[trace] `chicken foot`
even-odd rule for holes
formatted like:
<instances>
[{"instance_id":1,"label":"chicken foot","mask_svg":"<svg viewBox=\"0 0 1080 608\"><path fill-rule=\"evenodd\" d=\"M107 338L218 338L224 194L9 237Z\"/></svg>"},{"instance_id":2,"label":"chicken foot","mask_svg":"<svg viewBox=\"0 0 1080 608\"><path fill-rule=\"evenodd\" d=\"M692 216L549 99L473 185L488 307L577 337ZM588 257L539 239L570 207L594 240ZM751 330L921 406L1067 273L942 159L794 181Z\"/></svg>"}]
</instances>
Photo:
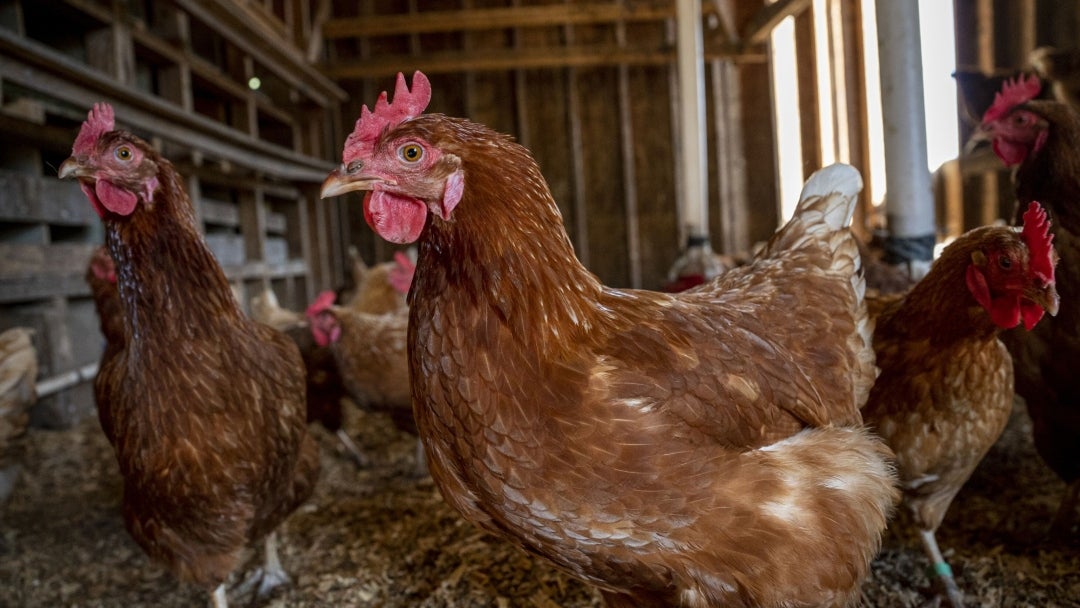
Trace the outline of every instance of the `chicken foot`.
<instances>
[{"instance_id":1,"label":"chicken foot","mask_svg":"<svg viewBox=\"0 0 1080 608\"><path fill-rule=\"evenodd\" d=\"M276 532L272 532L266 536L265 545L265 562L264 566L253 571L236 588L238 593L244 594L252 591L254 598L266 597L273 589L291 582L289 577L282 567L278 554Z\"/></svg>"},{"instance_id":2,"label":"chicken foot","mask_svg":"<svg viewBox=\"0 0 1080 608\"><path fill-rule=\"evenodd\" d=\"M963 595L955 581L950 567L941 554L933 530L919 530L924 549L931 562L935 586L943 589L947 599L952 608L963 608L964 604Z\"/></svg>"},{"instance_id":3,"label":"chicken foot","mask_svg":"<svg viewBox=\"0 0 1080 608\"><path fill-rule=\"evenodd\" d=\"M228 602L227 600L225 584L222 583L212 592L211 597L213 608L228 608Z\"/></svg>"},{"instance_id":4,"label":"chicken foot","mask_svg":"<svg viewBox=\"0 0 1080 608\"><path fill-rule=\"evenodd\" d=\"M1049 534L1052 539L1062 538L1069 535L1073 526L1076 522L1076 512L1078 504L1080 501L1080 480L1076 480L1069 484L1050 527Z\"/></svg>"}]
</instances>

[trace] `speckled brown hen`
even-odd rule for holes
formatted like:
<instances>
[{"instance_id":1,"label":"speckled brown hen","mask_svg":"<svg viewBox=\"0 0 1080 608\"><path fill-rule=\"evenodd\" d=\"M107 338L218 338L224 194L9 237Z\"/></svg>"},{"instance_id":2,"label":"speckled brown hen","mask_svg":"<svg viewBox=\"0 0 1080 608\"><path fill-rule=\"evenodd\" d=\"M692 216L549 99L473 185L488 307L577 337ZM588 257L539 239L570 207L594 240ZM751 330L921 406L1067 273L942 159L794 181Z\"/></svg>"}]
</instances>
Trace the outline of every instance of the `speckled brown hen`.
<instances>
[{"instance_id":1,"label":"speckled brown hen","mask_svg":"<svg viewBox=\"0 0 1080 608\"><path fill-rule=\"evenodd\" d=\"M97 104L91 111L58 175L76 178L105 225L106 243L115 264L127 342L99 371L99 381L108 387L109 433L123 479L123 515L129 533L150 557L181 579L213 591L214 605L226 605L225 582L249 544L266 537L268 564L262 583L281 582L284 573L277 562L272 530L311 493L318 471L318 448L305 429L303 367L295 346L283 335L244 317L223 274L197 229L192 205L173 166L139 138L114 128L113 110L106 104Z\"/></svg>"},{"instance_id":2,"label":"speckled brown hen","mask_svg":"<svg viewBox=\"0 0 1080 608\"><path fill-rule=\"evenodd\" d=\"M796 215L750 264L688 292L673 294L607 288L577 260L546 182L528 151L507 137L470 121L422 113L431 96L427 78L416 72L411 92L400 75L392 106L383 95L372 112L365 107L345 147L342 166L324 181L323 197L363 189L365 218L379 235L398 244L420 240L416 272L410 296L409 359L415 413L433 477L448 502L470 520L600 588L609 606L842 606L856 596L894 500L899 499L887 447L864 429L859 411L876 375L856 247L847 228L861 181L855 169L838 165L819 172L808 184Z\"/></svg>"},{"instance_id":3,"label":"speckled brown hen","mask_svg":"<svg viewBox=\"0 0 1080 608\"><path fill-rule=\"evenodd\" d=\"M1032 421L1035 446L1041 457L1069 486L1051 526L1051 537L1059 537L1072 531L1077 521L1077 509L1080 496L1080 387L1076 371L1080 365L1080 114L1064 103L1037 98L1042 87L1036 77L1022 77L1005 84L984 118L977 136L991 141L994 150L1006 166L1016 166L1014 177L1018 206L1014 219L1018 225L1023 212L1032 201L1039 201L1046 209L1051 219L1055 248L1062 259L1055 280L1061 299L1059 315L1041 322L1032 332L1007 332L1001 336L1013 357L1016 376L1016 390L1024 399Z\"/></svg>"},{"instance_id":4,"label":"speckled brown hen","mask_svg":"<svg viewBox=\"0 0 1080 608\"><path fill-rule=\"evenodd\" d=\"M876 315L874 342L880 374L863 411L867 423L877 430L895 452L906 503L920 529L922 542L936 574L936 581L954 608L963 605L962 595L936 543L935 534L955 496L1004 429L1012 410L1014 397L1012 360L997 335L1021 322L1030 330L1043 316L1044 309L1056 314L1059 300L1054 285L1055 255L1048 236L1045 212L1033 202L1022 233L1008 227L984 227L965 233L944 250L927 275L907 293L868 302L871 313Z\"/></svg>"},{"instance_id":5,"label":"speckled brown hen","mask_svg":"<svg viewBox=\"0 0 1080 608\"><path fill-rule=\"evenodd\" d=\"M101 246L94 250L88 263L85 279L90 289L99 321L100 330L105 342L99 362L99 370L108 367L115 356L126 347L127 339L123 308L120 301L114 262L106 246ZM109 403L109 393L113 385L104 374L99 373L94 380L94 394L100 424L106 436L111 442L114 436Z\"/></svg>"},{"instance_id":6,"label":"speckled brown hen","mask_svg":"<svg viewBox=\"0 0 1080 608\"><path fill-rule=\"evenodd\" d=\"M389 414L398 429L415 435L417 431L413 417L407 351L408 307L380 314L361 312L349 306L334 306L335 293L328 291L320 294L307 311L311 333L316 343L327 348L333 354L348 394L360 407Z\"/></svg>"},{"instance_id":7,"label":"speckled brown hen","mask_svg":"<svg viewBox=\"0 0 1080 608\"><path fill-rule=\"evenodd\" d=\"M374 265L369 267L359 255L355 248L350 248L349 254L352 260L352 274L354 286L352 292L340 297L341 305L357 311L372 314L380 314L392 312L407 307L406 298L415 269L412 260L403 252L395 252L393 261Z\"/></svg>"},{"instance_id":8,"label":"speckled brown hen","mask_svg":"<svg viewBox=\"0 0 1080 608\"><path fill-rule=\"evenodd\" d=\"M280 307L274 290L267 285L263 291L250 300L251 317L258 322L282 332L296 344L304 364L306 392L306 415L308 422L316 422L335 435L360 466L366 465L366 459L344 428L344 413L341 402L346 393L339 370L331 352L317 343L312 336L305 316L301 313Z\"/></svg>"}]
</instances>

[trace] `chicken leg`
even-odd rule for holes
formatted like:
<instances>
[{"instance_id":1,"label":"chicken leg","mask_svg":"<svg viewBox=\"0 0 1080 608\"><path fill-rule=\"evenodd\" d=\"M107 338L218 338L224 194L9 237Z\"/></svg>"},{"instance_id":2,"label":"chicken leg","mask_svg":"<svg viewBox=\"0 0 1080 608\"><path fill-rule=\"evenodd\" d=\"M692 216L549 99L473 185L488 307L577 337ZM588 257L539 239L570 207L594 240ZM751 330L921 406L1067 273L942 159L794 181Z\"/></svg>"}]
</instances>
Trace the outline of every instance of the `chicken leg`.
<instances>
[{"instance_id":1,"label":"chicken leg","mask_svg":"<svg viewBox=\"0 0 1080 608\"><path fill-rule=\"evenodd\" d=\"M924 549L932 565L932 571L935 585L943 590L949 603L952 608L963 608L964 604L963 596L953 576L950 566L944 559L939 549L933 530L919 530Z\"/></svg>"},{"instance_id":2,"label":"chicken leg","mask_svg":"<svg viewBox=\"0 0 1080 608\"><path fill-rule=\"evenodd\" d=\"M371 462L351 438L344 429L338 429L335 434L344 447L352 456L355 462L362 468L370 466Z\"/></svg>"},{"instance_id":3,"label":"chicken leg","mask_svg":"<svg viewBox=\"0 0 1080 608\"><path fill-rule=\"evenodd\" d=\"M213 608L228 608L228 603L226 593L225 584L221 583L213 592L211 596Z\"/></svg>"},{"instance_id":4,"label":"chicken leg","mask_svg":"<svg viewBox=\"0 0 1080 608\"><path fill-rule=\"evenodd\" d=\"M283 568L280 561L277 550L276 532L272 532L266 536L265 545L265 561L264 566L255 570L242 582L237 586L237 592L242 594L253 591L254 596L259 598L267 596L272 590L282 585L287 585L291 581Z\"/></svg>"}]
</instances>

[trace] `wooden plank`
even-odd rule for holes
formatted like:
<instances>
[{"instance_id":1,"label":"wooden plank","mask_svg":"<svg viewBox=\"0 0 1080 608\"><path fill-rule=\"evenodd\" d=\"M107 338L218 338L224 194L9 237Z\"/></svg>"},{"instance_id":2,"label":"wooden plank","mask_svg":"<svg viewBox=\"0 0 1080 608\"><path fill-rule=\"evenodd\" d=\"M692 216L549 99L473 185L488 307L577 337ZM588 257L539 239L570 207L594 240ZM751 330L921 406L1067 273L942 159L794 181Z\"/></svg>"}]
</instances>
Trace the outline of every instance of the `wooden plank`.
<instances>
[{"instance_id":1,"label":"wooden plank","mask_svg":"<svg viewBox=\"0 0 1080 608\"><path fill-rule=\"evenodd\" d=\"M628 106L631 124L634 128L633 145L636 204L639 228L638 246L641 251L642 288L657 289L662 286L682 243L680 239L680 224L677 214L676 182L674 156L674 128L670 119L671 99L675 94L669 83L669 76L674 73L674 66L630 67L628 88L632 95L632 101ZM662 31L652 34L662 36Z\"/></svg>"},{"instance_id":2,"label":"wooden plank","mask_svg":"<svg viewBox=\"0 0 1080 608\"><path fill-rule=\"evenodd\" d=\"M135 43L168 60L177 64L173 69L180 71L179 81L171 86L185 87L178 93L171 92L170 83L163 83L162 97L183 105L190 102L182 97L191 95L191 79L193 75L205 81L225 95L254 104L258 111L271 115L280 121L292 124L295 119L291 113L273 103L267 98L255 95L248 87L247 83L249 76L243 76L240 69L232 77L215 64L189 50L176 47L149 32L136 30L132 35ZM245 56L230 55L228 60L242 63Z\"/></svg>"},{"instance_id":3,"label":"wooden plank","mask_svg":"<svg viewBox=\"0 0 1080 608\"><path fill-rule=\"evenodd\" d=\"M727 254L744 253L749 249L747 215L749 211L746 171L746 159L743 147L742 99L738 68L729 61L718 60L709 63L714 104L714 130L712 134L716 156L717 191L719 203L719 231L714 233L720 235L719 251ZM711 220L710 227L716 224Z\"/></svg>"},{"instance_id":4,"label":"wooden plank","mask_svg":"<svg viewBox=\"0 0 1080 608\"><path fill-rule=\"evenodd\" d=\"M243 7L231 0L174 0L176 4L217 32L224 38L244 51L290 85L305 91L319 106L326 107L346 99L345 93L337 84L307 63L302 52L290 44L282 44L281 38L271 35L250 19Z\"/></svg>"},{"instance_id":5,"label":"wooden plank","mask_svg":"<svg viewBox=\"0 0 1080 608\"><path fill-rule=\"evenodd\" d=\"M15 143L26 144L53 152L59 152L70 151L74 138L70 129L63 128L27 121L25 118L9 115L4 107L0 112L0 131L6 144L9 146Z\"/></svg>"},{"instance_id":6,"label":"wooden plank","mask_svg":"<svg viewBox=\"0 0 1080 608\"><path fill-rule=\"evenodd\" d=\"M761 8L748 20L743 28L742 43L744 48L765 43L773 29L786 17L796 15L802 12L812 4L812 0L778 0Z\"/></svg>"},{"instance_id":7,"label":"wooden plank","mask_svg":"<svg viewBox=\"0 0 1080 608\"><path fill-rule=\"evenodd\" d=\"M223 270L228 280L233 281L259 279L275 279L298 275L304 275L308 273L307 263L303 260L294 259L281 264L270 264L260 261L234 265L223 265Z\"/></svg>"},{"instance_id":8,"label":"wooden plank","mask_svg":"<svg viewBox=\"0 0 1080 608\"><path fill-rule=\"evenodd\" d=\"M99 220L76 181L63 181L50 177L41 177L22 173L0 170L0 220L23 222L39 222L63 225L82 225L95 223Z\"/></svg>"},{"instance_id":9,"label":"wooden plank","mask_svg":"<svg viewBox=\"0 0 1080 608\"><path fill-rule=\"evenodd\" d=\"M407 34L555 26L610 24L619 21L655 21L675 17L674 3L668 0L642 0L633 2L613 2L601 4L570 3L549 5L419 12L412 14L392 14L332 19L328 20L323 27L323 36L328 39L400 35Z\"/></svg>"},{"instance_id":10,"label":"wooden plank","mask_svg":"<svg viewBox=\"0 0 1080 608\"><path fill-rule=\"evenodd\" d=\"M206 223L229 227L236 227L240 225L239 209L235 204L202 197L199 202L202 212L202 220Z\"/></svg>"},{"instance_id":11,"label":"wooden plank","mask_svg":"<svg viewBox=\"0 0 1080 608\"><path fill-rule=\"evenodd\" d=\"M20 38L0 29L0 50L8 54L7 60L0 63L0 79L10 80L30 89L39 91L78 106L87 107L104 96L112 101L121 124L151 132L173 141L185 143L208 154L287 180L321 182L333 164L257 140L204 117L188 113L174 105L150 95L125 87L103 75L89 71L82 65L36 41Z\"/></svg>"},{"instance_id":12,"label":"wooden plank","mask_svg":"<svg viewBox=\"0 0 1080 608\"><path fill-rule=\"evenodd\" d=\"M8 281L33 278L45 275L56 277L76 276L81 278L85 270L85 263L98 244L81 243L27 244L0 242L0 280Z\"/></svg>"},{"instance_id":13,"label":"wooden plank","mask_svg":"<svg viewBox=\"0 0 1080 608\"><path fill-rule=\"evenodd\" d=\"M205 232L203 200L202 191L202 183L197 177L190 173L186 173L184 179L187 193L190 199L193 203L193 208L196 224Z\"/></svg>"},{"instance_id":14,"label":"wooden plank","mask_svg":"<svg viewBox=\"0 0 1080 608\"><path fill-rule=\"evenodd\" d=\"M25 35L25 28L23 11L21 2L5 2L0 5L0 28L11 30L20 36Z\"/></svg>"},{"instance_id":15,"label":"wooden plank","mask_svg":"<svg viewBox=\"0 0 1080 608\"><path fill-rule=\"evenodd\" d=\"M799 50L796 55L798 82L799 109L803 118L800 122L800 137L802 145L802 156L805 180L809 174L822 166L821 147L821 133L819 121L819 104L816 74L817 66L817 58L813 11L804 11L795 18L795 45Z\"/></svg>"},{"instance_id":16,"label":"wooden plank","mask_svg":"<svg viewBox=\"0 0 1080 608\"><path fill-rule=\"evenodd\" d=\"M317 0L318 4L312 20L309 37L306 46L306 51L305 56L308 62L314 64L318 62L323 53L324 43L324 31L326 23L329 21L332 10L332 4L330 0Z\"/></svg>"},{"instance_id":17,"label":"wooden plank","mask_svg":"<svg viewBox=\"0 0 1080 608\"><path fill-rule=\"evenodd\" d=\"M734 227L735 240L731 245L734 251L746 252L755 241L767 239L775 230L778 224L779 200L774 131L772 113L771 80L768 70L736 64L734 77L738 80L738 96L741 110L739 116L742 137L739 143L747 169L755 177L746 180L746 199L742 207L736 209L737 217L745 220L743 225ZM737 22L748 22L747 14L755 10L752 3L737 3Z\"/></svg>"},{"instance_id":18,"label":"wooden plank","mask_svg":"<svg viewBox=\"0 0 1080 608\"><path fill-rule=\"evenodd\" d=\"M862 17L860 0L842 0L840 6L840 23L836 24L840 30L843 54L840 77L845 84L842 88L845 92L844 99L846 103L843 109L847 138L846 146L849 151L849 162L862 172L865 186L859 195L859 202L852 221L852 230L864 240L869 241L868 220L874 210L869 196L872 180L870 169L870 150L867 144L868 124L868 108L865 102L867 85L863 60L864 39L862 35Z\"/></svg>"},{"instance_id":19,"label":"wooden plank","mask_svg":"<svg viewBox=\"0 0 1080 608\"><path fill-rule=\"evenodd\" d=\"M243 236L227 232L223 233L209 232L203 238L219 264L224 268L242 266L245 262L245 246Z\"/></svg>"},{"instance_id":20,"label":"wooden plank","mask_svg":"<svg viewBox=\"0 0 1080 608\"><path fill-rule=\"evenodd\" d=\"M288 226L286 215L280 212L268 211L266 215L266 231L269 233L279 235L286 234Z\"/></svg>"},{"instance_id":21,"label":"wooden plank","mask_svg":"<svg viewBox=\"0 0 1080 608\"><path fill-rule=\"evenodd\" d=\"M620 141L620 152L625 189L623 194L624 216L626 227L626 243L628 258L629 286L638 289L642 287L642 259L638 205L637 176L634 149L635 133L631 113L631 96L629 80L629 66L620 64L617 69L617 86L618 118ZM617 43L621 46L626 44L626 30L625 23L616 23L615 30Z\"/></svg>"},{"instance_id":22,"label":"wooden plank","mask_svg":"<svg viewBox=\"0 0 1080 608\"><path fill-rule=\"evenodd\" d=\"M239 198L239 208L241 223L241 232L243 236L245 258L248 262L262 260L266 239L266 207L263 192L260 187L250 191L241 192Z\"/></svg>"},{"instance_id":23,"label":"wooden plank","mask_svg":"<svg viewBox=\"0 0 1080 608\"><path fill-rule=\"evenodd\" d=\"M87 62L90 66L108 74L118 81L124 84L131 84L134 79L134 73L133 56L131 50L131 38L126 28L116 25L86 33Z\"/></svg>"},{"instance_id":24,"label":"wooden plank","mask_svg":"<svg viewBox=\"0 0 1080 608\"><path fill-rule=\"evenodd\" d=\"M656 46L649 48L622 48L608 43L585 46L488 50L472 52L450 52L428 53L418 57L395 55L381 56L364 60L331 63L324 68L325 73L336 80L343 81L392 76L399 72L422 71L428 75L442 73L457 73L475 71L505 71L517 69L539 69L608 67L623 64L630 66L653 66L670 64L676 56L672 47ZM741 50L730 47L706 47L705 58L712 59L736 56ZM762 63L765 59L764 53L755 52L737 56L742 63Z\"/></svg>"},{"instance_id":25,"label":"wooden plank","mask_svg":"<svg viewBox=\"0 0 1080 608\"><path fill-rule=\"evenodd\" d=\"M567 80L566 101L569 121L571 169L573 199L574 242L579 260L589 268L590 255L586 200L585 184L586 180L582 135L581 98L579 84L579 70L572 67L567 70ZM572 42L574 37L573 27L568 24L565 28L567 41Z\"/></svg>"}]
</instances>

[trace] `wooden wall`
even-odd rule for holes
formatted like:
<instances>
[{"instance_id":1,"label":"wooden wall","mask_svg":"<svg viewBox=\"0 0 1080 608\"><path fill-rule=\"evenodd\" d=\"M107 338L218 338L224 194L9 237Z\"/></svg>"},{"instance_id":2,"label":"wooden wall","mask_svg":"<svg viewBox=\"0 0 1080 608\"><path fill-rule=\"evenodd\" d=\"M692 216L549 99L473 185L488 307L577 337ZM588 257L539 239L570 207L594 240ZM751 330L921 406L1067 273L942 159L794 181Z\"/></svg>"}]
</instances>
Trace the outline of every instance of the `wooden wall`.
<instances>
[{"instance_id":1,"label":"wooden wall","mask_svg":"<svg viewBox=\"0 0 1080 608\"><path fill-rule=\"evenodd\" d=\"M564 0L445 0L421 3L377 1L336 2L324 27L324 71L351 95L343 112L346 124L356 119L363 104L371 105L381 90L392 89L395 73L422 70L431 78L434 93L429 111L467 117L513 135L533 151L563 212L565 223L582 261L610 285L659 288L684 243L684 227L678 212L677 154L678 120L675 80L675 0L569 2ZM782 17L803 12L811 2L782 0L767 7L763 1L705 1L703 5L708 119L710 227L714 250L739 253L773 232L777 222L777 185L766 40L769 29ZM349 235L367 260L387 258L387 247L363 224L357 196L348 207Z\"/></svg>"},{"instance_id":2,"label":"wooden wall","mask_svg":"<svg viewBox=\"0 0 1080 608\"><path fill-rule=\"evenodd\" d=\"M135 132L161 149L183 174L206 231L207 240L242 301L269 284L285 306L302 309L316 291L341 282L341 256L336 254L336 205L317 200L318 186L332 165L344 92L310 65L301 49L311 37L311 8L306 0L261 3L203 0L132 2L117 0L70 0L64 1L0 0L0 189L0 329L20 324L35 328L43 378L97 362L102 343L83 276L91 250L103 241L100 221L75 182L59 182L55 170L69 154L78 128L94 101L109 101L115 107L118 126ZM50 400L35 410L41 424L63 424L78 416L74 409L92 407L84 386L83 392ZM253 76L262 82L256 91L248 85Z\"/></svg>"}]
</instances>

